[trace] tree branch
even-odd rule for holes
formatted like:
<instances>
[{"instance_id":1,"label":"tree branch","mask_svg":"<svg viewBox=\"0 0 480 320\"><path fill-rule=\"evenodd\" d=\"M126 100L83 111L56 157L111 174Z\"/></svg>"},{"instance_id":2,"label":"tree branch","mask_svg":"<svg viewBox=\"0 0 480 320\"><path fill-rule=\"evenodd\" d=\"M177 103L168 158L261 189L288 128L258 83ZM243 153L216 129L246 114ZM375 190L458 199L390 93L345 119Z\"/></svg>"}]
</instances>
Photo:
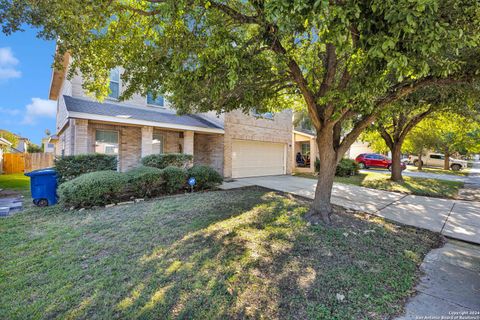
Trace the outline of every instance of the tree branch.
<instances>
[{"instance_id":1,"label":"tree branch","mask_svg":"<svg viewBox=\"0 0 480 320\"><path fill-rule=\"evenodd\" d=\"M381 136L384 140L390 150L393 150L394 146L394 142L390 135L387 131L384 126L379 124L378 126L379 132Z\"/></svg>"},{"instance_id":2,"label":"tree branch","mask_svg":"<svg viewBox=\"0 0 480 320\"><path fill-rule=\"evenodd\" d=\"M319 130L322 124L322 122L319 116L316 103L314 94L312 93L304 76L301 70L296 61L292 58L287 56L286 49L282 45L279 40L280 39L274 38L272 45L272 50L278 54L285 56L288 59L287 64L293 79L298 86L302 94L307 105L307 108L312 119L312 122L317 130ZM272 25L273 31L271 32L275 32L275 28Z\"/></svg>"}]
</instances>

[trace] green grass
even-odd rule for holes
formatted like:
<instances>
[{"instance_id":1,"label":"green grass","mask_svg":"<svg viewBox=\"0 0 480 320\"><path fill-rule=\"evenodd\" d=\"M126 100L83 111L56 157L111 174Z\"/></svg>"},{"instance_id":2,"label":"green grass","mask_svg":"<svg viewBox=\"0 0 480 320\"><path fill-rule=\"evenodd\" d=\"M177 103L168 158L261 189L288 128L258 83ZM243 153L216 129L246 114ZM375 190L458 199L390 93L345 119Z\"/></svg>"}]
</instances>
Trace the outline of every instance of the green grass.
<instances>
[{"instance_id":1,"label":"green grass","mask_svg":"<svg viewBox=\"0 0 480 320\"><path fill-rule=\"evenodd\" d=\"M386 319L401 311L406 298L410 295L418 277L418 267L424 256L439 240L438 234L392 224L372 216L340 213L334 216L334 227L308 226L302 216L308 210L308 202L258 188L181 195L137 204L82 211L65 211L58 206L47 208L32 208L6 219L0 219L0 319L74 318L89 319L135 318L148 319L224 319L235 318Z\"/></svg>"},{"instance_id":2,"label":"green grass","mask_svg":"<svg viewBox=\"0 0 480 320\"><path fill-rule=\"evenodd\" d=\"M454 198L458 195L458 190L463 187L463 182L441 180L435 179L421 178L404 176L404 182L395 182L390 180L390 175L381 173L371 172L367 173L361 173L355 176L349 177L335 177L335 182L337 183L350 184L369 188L417 195L447 198ZM294 175L308 178L317 179L315 175L308 173L297 173Z\"/></svg>"},{"instance_id":3,"label":"green grass","mask_svg":"<svg viewBox=\"0 0 480 320\"><path fill-rule=\"evenodd\" d=\"M30 186L30 178L21 173L19 174L1 174L0 177L0 189L21 190L28 190Z\"/></svg>"},{"instance_id":4,"label":"green grass","mask_svg":"<svg viewBox=\"0 0 480 320\"><path fill-rule=\"evenodd\" d=\"M446 174L460 176L468 176L470 171L470 169L468 168L457 171L450 170L446 170L439 168L437 168L423 167L421 171L418 171L417 167L409 165L408 167L407 165L408 170L414 172L421 172L439 174Z\"/></svg>"}]
</instances>

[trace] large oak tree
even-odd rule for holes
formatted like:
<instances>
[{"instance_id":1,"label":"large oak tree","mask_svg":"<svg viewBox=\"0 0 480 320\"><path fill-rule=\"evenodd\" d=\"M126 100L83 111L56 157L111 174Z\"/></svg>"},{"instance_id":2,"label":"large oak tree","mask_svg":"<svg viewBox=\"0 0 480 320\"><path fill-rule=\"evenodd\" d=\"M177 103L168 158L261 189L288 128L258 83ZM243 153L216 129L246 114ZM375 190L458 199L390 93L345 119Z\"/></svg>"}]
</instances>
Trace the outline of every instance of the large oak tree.
<instances>
[{"instance_id":1,"label":"large oak tree","mask_svg":"<svg viewBox=\"0 0 480 320\"><path fill-rule=\"evenodd\" d=\"M110 0L89 2L73 0L1 0L0 15L4 32L8 33L18 30L24 22L41 28L40 36L59 39L59 53L69 51L75 60L72 70L79 70L87 77L86 88L100 98L108 93L108 70L119 64L125 68L124 80L128 83L123 99L136 92L154 90L167 95L179 112L227 111L237 109L277 110L301 103L305 105L316 131L320 160L320 170L315 197L308 218L315 222L321 219L329 223L332 210L330 199L336 165L350 146L383 108L419 89L430 85L445 86L475 75L479 67L468 63L478 54L480 27L480 9L477 0L309 0L296 1L276 0L232 0L228 1L186 0ZM349 123L350 132L342 132L345 123Z\"/></svg>"}]
</instances>

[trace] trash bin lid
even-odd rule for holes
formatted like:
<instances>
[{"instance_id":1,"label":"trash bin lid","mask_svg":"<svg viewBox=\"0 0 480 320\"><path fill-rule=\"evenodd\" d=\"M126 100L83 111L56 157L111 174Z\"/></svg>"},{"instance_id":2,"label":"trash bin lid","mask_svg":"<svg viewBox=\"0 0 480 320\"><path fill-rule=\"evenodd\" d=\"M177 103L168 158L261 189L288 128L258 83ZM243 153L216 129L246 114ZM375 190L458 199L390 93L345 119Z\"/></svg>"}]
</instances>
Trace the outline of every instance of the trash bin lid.
<instances>
[{"instance_id":1,"label":"trash bin lid","mask_svg":"<svg viewBox=\"0 0 480 320\"><path fill-rule=\"evenodd\" d=\"M30 176L30 177L34 176L51 175L56 175L56 170L53 168L44 168L46 169L41 169L32 171L24 174L26 175L24 176Z\"/></svg>"}]
</instances>

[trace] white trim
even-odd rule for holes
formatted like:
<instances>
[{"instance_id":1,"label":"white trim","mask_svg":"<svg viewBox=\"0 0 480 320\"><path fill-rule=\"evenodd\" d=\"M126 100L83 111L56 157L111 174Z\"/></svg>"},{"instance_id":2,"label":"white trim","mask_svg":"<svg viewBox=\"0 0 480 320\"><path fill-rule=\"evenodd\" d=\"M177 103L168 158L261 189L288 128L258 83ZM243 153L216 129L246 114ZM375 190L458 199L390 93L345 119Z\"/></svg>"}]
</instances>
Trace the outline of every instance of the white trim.
<instances>
[{"instance_id":1,"label":"white trim","mask_svg":"<svg viewBox=\"0 0 480 320\"><path fill-rule=\"evenodd\" d=\"M306 136L307 137L314 138L317 136L303 132L297 131L298 130L293 130L293 133L300 135Z\"/></svg>"},{"instance_id":2,"label":"white trim","mask_svg":"<svg viewBox=\"0 0 480 320\"><path fill-rule=\"evenodd\" d=\"M181 130L186 130L202 132L223 134L226 132L222 129L208 128L193 126L181 125L169 123L151 121L135 119L126 119L120 118L113 116L108 116L77 112L68 112L68 117L73 118L111 122L136 125L157 127L160 128L165 128Z\"/></svg>"}]
</instances>

